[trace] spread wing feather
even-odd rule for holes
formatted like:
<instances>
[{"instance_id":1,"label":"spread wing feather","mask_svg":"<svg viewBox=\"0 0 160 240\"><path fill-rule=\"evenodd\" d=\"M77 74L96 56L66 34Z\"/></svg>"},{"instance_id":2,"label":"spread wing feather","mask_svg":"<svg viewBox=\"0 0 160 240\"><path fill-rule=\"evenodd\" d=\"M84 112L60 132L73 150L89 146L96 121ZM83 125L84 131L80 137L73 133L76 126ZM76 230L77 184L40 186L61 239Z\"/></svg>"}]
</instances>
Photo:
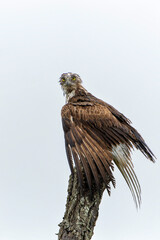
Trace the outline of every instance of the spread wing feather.
<instances>
[{"instance_id":1,"label":"spread wing feather","mask_svg":"<svg viewBox=\"0 0 160 240\"><path fill-rule=\"evenodd\" d=\"M98 144L97 144L95 140L93 139L86 133L86 134L88 138L88 141L87 139L88 144L92 146L92 149L94 153L97 156L93 159L97 159L101 162L98 164L102 164L101 167L105 168L106 172L105 175L107 172L109 179L108 178L107 179L107 183L108 181L109 180L111 180L114 187L115 187L115 180L111 171L111 168L113 171L113 166L111 160L111 156L109 156L105 150ZM109 162L108 160L110 160L110 164Z\"/></svg>"},{"instance_id":2,"label":"spread wing feather","mask_svg":"<svg viewBox=\"0 0 160 240\"><path fill-rule=\"evenodd\" d=\"M71 154L73 157L76 167L79 180L81 186L82 188L83 183L83 179L82 172L80 164L78 157L78 155L75 145L75 141L71 131L68 131L66 135L66 141L70 144L68 144L71 150ZM73 169L73 163L71 162L70 161L71 169Z\"/></svg>"},{"instance_id":3,"label":"spread wing feather","mask_svg":"<svg viewBox=\"0 0 160 240\"><path fill-rule=\"evenodd\" d=\"M72 175L74 173L73 168L73 162L72 155L69 143L69 139L68 141L67 136L65 136L65 145L66 153L67 157L71 172L72 172Z\"/></svg>"},{"instance_id":4,"label":"spread wing feather","mask_svg":"<svg viewBox=\"0 0 160 240\"><path fill-rule=\"evenodd\" d=\"M100 99L96 98L96 97L89 93L90 99L94 102L103 106L109 110L112 114L121 124L126 126L127 127L125 130L125 132L127 128L128 132L127 130L127 136L130 140L134 146L135 147L142 152L145 156L145 157L149 159L153 162L155 162L156 157L155 156L151 150L147 145L142 137L135 128L134 128L130 125L131 123L131 121L127 118L125 116L112 106L105 102Z\"/></svg>"},{"instance_id":5,"label":"spread wing feather","mask_svg":"<svg viewBox=\"0 0 160 240\"><path fill-rule=\"evenodd\" d=\"M86 158L85 152L83 150L83 146L81 146L83 143L82 139L83 139L80 135L76 128L72 128L72 131L75 141L76 148L79 156L79 160L80 158L84 169L84 170L87 180L88 185L90 190L91 190L92 184L91 172L89 167L88 162Z\"/></svg>"},{"instance_id":6,"label":"spread wing feather","mask_svg":"<svg viewBox=\"0 0 160 240\"><path fill-rule=\"evenodd\" d=\"M74 160L80 184L82 188L86 178L90 191L92 191L93 181L99 189L102 181L105 183L107 191L110 195L110 187L109 182L111 181L115 187L115 180L112 173L113 171L113 160L122 174L130 189L134 200L137 206L140 205L141 197L141 191L139 183L133 168L133 164L130 157L130 150L134 147L140 150L148 158L154 162L154 155L144 141L140 134L130 125L130 121L122 114L117 111L111 106L100 100L96 100L96 102L94 97L94 104L83 102L83 104L79 103L67 103L62 109L62 120L65 137L66 153L72 173L73 171L73 160Z\"/></svg>"},{"instance_id":7,"label":"spread wing feather","mask_svg":"<svg viewBox=\"0 0 160 240\"><path fill-rule=\"evenodd\" d=\"M82 163L87 180L89 188L91 189L91 186L90 169L92 173L96 183L97 187L100 187L100 175L102 177L108 191L109 194L110 192L110 188L109 183L111 179L114 185L115 185L114 179L112 175L112 173L106 160L102 154L100 152L104 150L97 144L97 142L92 139L84 129L77 126L73 126L75 127L71 127L71 131L73 134L77 143L77 148L79 155L79 159ZM89 165L90 168L88 168L88 163Z\"/></svg>"},{"instance_id":8,"label":"spread wing feather","mask_svg":"<svg viewBox=\"0 0 160 240\"><path fill-rule=\"evenodd\" d=\"M71 128L71 130L73 133L75 137L75 139L77 138L81 139L81 141L78 143L80 144L76 144L79 154L79 162L80 160L84 168L85 173L87 180L88 185L91 191L92 186L91 173L91 171L93 175L97 186L99 186L99 182L97 170L90 153L88 150L84 140L82 142L82 140L84 137L84 136L82 137L75 127L73 128Z\"/></svg>"},{"instance_id":9,"label":"spread wing feather","mask_svg":"<svg viewBox=\"0 0 160 240\"><path fill-rule=\"evenodd\" d=\"M90 154L91 155L94 162L96 166L99 171L100 175L101 175L104 182L106 186L108 192L110 195L110 189L109 182L110 180L108 176L107 177L107 172L104 170L106 170L103 165L102 162L105 160L101 158L100 157L98 153L98 151L96 151L96 145L98 144L93 145L91 141L89 141L86 137L85 142L86 145L88 150L89 150Z\"/></svg>"}]
</instances>

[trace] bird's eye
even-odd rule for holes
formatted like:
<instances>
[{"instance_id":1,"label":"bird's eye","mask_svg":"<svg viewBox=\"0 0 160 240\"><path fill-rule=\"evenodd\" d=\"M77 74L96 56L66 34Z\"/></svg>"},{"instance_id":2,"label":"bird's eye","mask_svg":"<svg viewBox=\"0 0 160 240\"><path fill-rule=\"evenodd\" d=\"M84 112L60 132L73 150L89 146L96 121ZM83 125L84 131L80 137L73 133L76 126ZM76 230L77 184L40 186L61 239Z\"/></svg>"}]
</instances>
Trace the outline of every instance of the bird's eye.
<instances>
[{"instance_id":1,"label":"bird's eye","mask_svg":"<svg viewBox=\"0 0 160 240\"><path fill-rule=\"evenodd\" d=\"M65 78L62 78L61 81L64 82L66 81Z\"/></svg>"},{"instance_id":2,"label":"bird's eye","mask_svg":"<svg viewBox=\"0 0 160 240\"><path fill-rule=\"evenodd\" d=\"M72 80L75 81L76 79L76 77L73 77Z\"/></svg>"}]
</instances>

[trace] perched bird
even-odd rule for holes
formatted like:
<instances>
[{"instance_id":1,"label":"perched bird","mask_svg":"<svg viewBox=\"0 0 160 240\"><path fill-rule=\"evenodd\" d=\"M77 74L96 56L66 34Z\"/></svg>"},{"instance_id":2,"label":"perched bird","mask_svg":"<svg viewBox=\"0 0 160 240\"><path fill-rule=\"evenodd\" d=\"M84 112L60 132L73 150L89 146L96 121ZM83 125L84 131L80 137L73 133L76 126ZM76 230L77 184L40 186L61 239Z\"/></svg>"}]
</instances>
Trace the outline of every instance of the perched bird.
<instances>
[{"instance_id":1,"label":"perched bird","mask_svg":"<svg viewBox=\"0 0 160 240\"><path fill-rule=\"evenodd\" d=\"M73 173L74 166L76 167L79 183L81 189L89 189L92 193L96 187L96 189L100 188L103 181L109 194L110 194L110 181L115 188L115 179L113 175L114 163L117 166L123 176L129 187L136 205L139 206L141 199L141 189L136 175L134 171L130 153L133 148L139 149L145 156L153 162L155 161L155 156L145 142L141 135L137 131L136 129L131 126L131 121L113 107L112 106L97 98L87 91L82 85L82 81L79 75L74 73L69 72L62 74L59 81L66 99L66 103L62 108L61 113L64 132L66 153L71 171Z\"/></svg>"}]
</instances>

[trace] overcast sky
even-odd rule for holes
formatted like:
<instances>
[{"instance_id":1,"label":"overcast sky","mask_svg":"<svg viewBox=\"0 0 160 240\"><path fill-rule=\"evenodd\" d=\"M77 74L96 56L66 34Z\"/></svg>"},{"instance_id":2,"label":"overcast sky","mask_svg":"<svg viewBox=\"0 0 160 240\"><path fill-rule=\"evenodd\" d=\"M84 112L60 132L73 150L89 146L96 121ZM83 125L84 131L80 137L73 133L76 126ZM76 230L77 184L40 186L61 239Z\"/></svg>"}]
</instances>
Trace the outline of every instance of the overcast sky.
<instances>
[{"instance_id":1,"label":"overcast sky","mask_svg":"<svg viewBox=\"0 0 160 240\"><path fill-rule=\"evenodd\" d=\"M105 192L100 208L100 213L95 229L93 240L141 240L160 239L160 166L159 162L160 148L160 6L159 0L136 0L132 1L126 0L77 0L44 0L2 0L0 4L0 240L57 240L58 225L62 220L66 201L68 180L70 172L65 153L63 133L60 112L65 100L58 82L60 75L64 72L72 71L79 74L83 80L84 87L93 94L114 106L131 120L134 126L142 135L157 157L157 161L155 165L138 152L133 153L135 171L142 187L142 204L140 210L137 212L129 189L117 169L114 170L117 183L116 189L112 189L111 198Z\"/></svg>"}]
</instances>

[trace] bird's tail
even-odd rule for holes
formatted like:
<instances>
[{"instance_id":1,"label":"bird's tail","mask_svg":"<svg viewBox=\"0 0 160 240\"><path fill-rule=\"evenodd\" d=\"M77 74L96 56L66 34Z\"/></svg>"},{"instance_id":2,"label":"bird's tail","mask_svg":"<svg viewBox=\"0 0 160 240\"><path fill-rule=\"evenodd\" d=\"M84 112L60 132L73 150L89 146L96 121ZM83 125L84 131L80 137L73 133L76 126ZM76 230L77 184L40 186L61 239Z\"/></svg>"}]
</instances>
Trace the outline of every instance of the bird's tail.
<instances>
[{"instance_id":1,"label":"bird's tail","mask_svg":"<svg viewBox=\"0 0 160 240\"><path fill-rule=\"evenodd\" d=\"M118 145L113 147L112 150L113 159L116 165L120 171L124 178L131 192L135 203L137 208L140 206L141 200L141 188L138 180L133 168L134 167L132 161L131 162L130 152L128 148L125 144L120 144Z\"/></svg>"}]
</instances>

